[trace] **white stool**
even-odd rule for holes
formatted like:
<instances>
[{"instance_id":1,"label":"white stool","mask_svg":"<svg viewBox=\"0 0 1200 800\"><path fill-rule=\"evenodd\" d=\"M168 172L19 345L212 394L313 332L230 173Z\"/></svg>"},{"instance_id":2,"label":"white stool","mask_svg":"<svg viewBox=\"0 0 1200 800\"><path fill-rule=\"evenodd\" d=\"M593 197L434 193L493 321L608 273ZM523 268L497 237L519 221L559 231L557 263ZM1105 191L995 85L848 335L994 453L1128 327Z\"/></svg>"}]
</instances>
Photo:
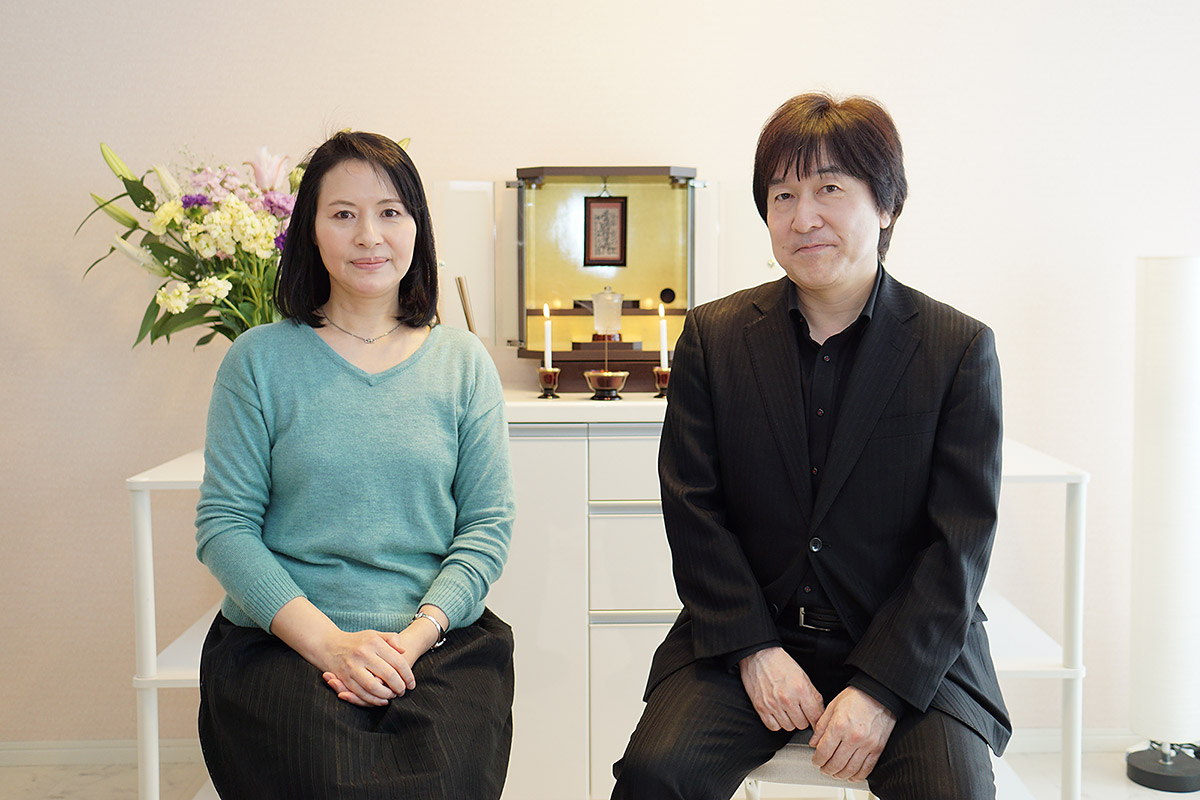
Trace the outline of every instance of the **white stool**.
<instances>
[{"instance_id":1,"label":"white stool","mask_svg":"<svg viewBox=\"0 0 1200 800\"><path fill-rule=\"evenodd\" d=\"M812 762L813 749L808 744L811 734L811 728L797 732L791 741L775 753L770 760L751 771L746 777L744 785L748 800L760 800L760 782L835 788L841 790L841 798L874 798L867 788L866 781L850 782L830 777L822 773Z\"/></svg>"}]
</instances>

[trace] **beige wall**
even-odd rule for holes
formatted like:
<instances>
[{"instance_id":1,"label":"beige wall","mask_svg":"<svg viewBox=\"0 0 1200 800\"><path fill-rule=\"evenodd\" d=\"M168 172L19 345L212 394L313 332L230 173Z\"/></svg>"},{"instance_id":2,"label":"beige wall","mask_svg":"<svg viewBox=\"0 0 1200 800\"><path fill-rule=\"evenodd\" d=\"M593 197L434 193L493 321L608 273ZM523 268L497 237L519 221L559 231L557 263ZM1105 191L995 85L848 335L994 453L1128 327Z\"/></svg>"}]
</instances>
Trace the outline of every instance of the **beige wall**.
<instances>
[{"instance_id":1,"label":"beige wall","mask_svg":"<svg viewBox=\"0 0 1200 800\"><path fill-rule=\"evenodd\" d=\"M890 106L905 139L911 194L888 260L894 274L992 324L1004 367L1007 433L1090 470L1086 719L1088 729L1126 728L1133 261L1136 256L1193 253L1200 212L1200 116L1191 104L1199 71L1191 34L1200 28L1200 5L1157 0L1052 1L803 3L612 0L586 5L543 0L515 3L292 3L214 2L5 3L0 13L0 181L0 260L5 300L0 318L0 439L3 449L0 514L0 742L133 738L131 564L125 477L201 444L208 392L223 346L192 351L187 334L169 346L129 348L152 282L115 258L81 281L82 270L104 247L112 228L102 219L71 235L90 207L88 191L111 192L114 185L97 148L105 140L139 171L188 147L199 156L238 162L262 145L299 156L333 130L347 126L412 137L411 151L428 181L513 179L516 167L550 164L682 164L723 187L747 185L756 130L778 102L809 87L872 94ZM1035 494L1032 500L1012 496L1013 512L998 547L995 578L1035 617L1057 631L1059 545L1055 530L1033 524L1055 500ZM191 558L190 498L159 504L158 556L174 563L159 586L162 632L175 632L218 595ZM721 247L721 290L772 277L761 258ZM190 736L194 696L167 700L163 735ZM1018 725L1056 725L1057 715L1014 693ZM722 195L721 205L746 211L751 199Z\"/></svg>"}]
</instances>

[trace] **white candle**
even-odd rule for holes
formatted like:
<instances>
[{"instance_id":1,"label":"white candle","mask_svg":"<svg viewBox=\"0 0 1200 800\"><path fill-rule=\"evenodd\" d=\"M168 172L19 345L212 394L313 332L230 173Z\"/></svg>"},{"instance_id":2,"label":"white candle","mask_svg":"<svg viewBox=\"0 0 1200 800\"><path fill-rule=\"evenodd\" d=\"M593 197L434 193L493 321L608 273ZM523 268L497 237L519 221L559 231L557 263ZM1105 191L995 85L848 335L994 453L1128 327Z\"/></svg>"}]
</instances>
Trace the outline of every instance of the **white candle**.
<instances>
[{"instance_id":1,"label":"white candle","mask_svg":"<svg viewBox=\"0 0 1200 800\"><path fill-rule=\"evenodd\" d=\"M543 305L544 325L544 365L546 369L552 369L552 330L548 303Z\"/></svg>"},{"instance_id":2,"label":"white candle","mask_svg":"<svg viewBox=\"0 0 1200 800\"><path fill-rule=\"evenodd\" d=\"M668 368L667 324L665 318L665 312L664 305L659 303L659 318L660 360L660 366L663 370Z\"/></svg>"}]
</instances>

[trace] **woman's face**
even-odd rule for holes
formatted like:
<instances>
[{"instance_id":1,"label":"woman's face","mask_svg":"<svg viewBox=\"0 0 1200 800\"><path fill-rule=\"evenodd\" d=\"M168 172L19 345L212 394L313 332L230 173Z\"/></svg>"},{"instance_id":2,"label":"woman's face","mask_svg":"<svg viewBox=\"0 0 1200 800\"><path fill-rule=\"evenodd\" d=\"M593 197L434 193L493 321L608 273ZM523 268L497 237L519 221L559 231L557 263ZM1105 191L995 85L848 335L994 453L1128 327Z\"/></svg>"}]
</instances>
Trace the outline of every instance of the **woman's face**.
<instances>
[{"instance_id":1,"label":"woman's face","mask_svg":"<svg viewBox=\"0 0 1200 800\"><path fill-rule=\"evenodd\" d=\"M330 278L330 302L388 299L398 305L397 287L411 265L416 234L416 221L408 211L395 188L366 161L343 161L324 176L318 197L314 234L321 258Z\"/></svg>"}]
</instances>

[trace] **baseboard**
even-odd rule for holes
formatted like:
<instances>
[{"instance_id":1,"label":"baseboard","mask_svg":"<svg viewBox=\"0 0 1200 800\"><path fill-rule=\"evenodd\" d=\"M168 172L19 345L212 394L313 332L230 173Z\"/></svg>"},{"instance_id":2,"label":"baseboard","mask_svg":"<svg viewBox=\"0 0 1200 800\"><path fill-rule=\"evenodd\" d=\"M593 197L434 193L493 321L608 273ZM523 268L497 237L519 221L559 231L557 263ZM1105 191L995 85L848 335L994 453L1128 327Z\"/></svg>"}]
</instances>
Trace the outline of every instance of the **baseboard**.
<instances>
[{"instance_id":1,"label":"baseboard","mask_svg":"<svg viewBox=\"0 0 1200 800\"><path fill-rule=\"evenodd\" d=\"M85 764L137 764L137 740L80 740L75 741L27 742L0 742L0 766L29 766ZM188 763L203 761L198 740L192 739L160 739L160 763Z\"/></svg>"},{"instance_id":2,"label":"baseboard","mask_svg":"<svg viewBox=\"0 0 1200 800\"><path fill-rule=\"evenodd\" d=\"M1005 753L1057 753L1062 751L1062 733L1060 728L1016 728ZM1138 743L1139 737L1129 729L1084 729L1082 736L1082 751L1087 752L1123 752L1131 746Z\"/></svg>"}]
</instances>

